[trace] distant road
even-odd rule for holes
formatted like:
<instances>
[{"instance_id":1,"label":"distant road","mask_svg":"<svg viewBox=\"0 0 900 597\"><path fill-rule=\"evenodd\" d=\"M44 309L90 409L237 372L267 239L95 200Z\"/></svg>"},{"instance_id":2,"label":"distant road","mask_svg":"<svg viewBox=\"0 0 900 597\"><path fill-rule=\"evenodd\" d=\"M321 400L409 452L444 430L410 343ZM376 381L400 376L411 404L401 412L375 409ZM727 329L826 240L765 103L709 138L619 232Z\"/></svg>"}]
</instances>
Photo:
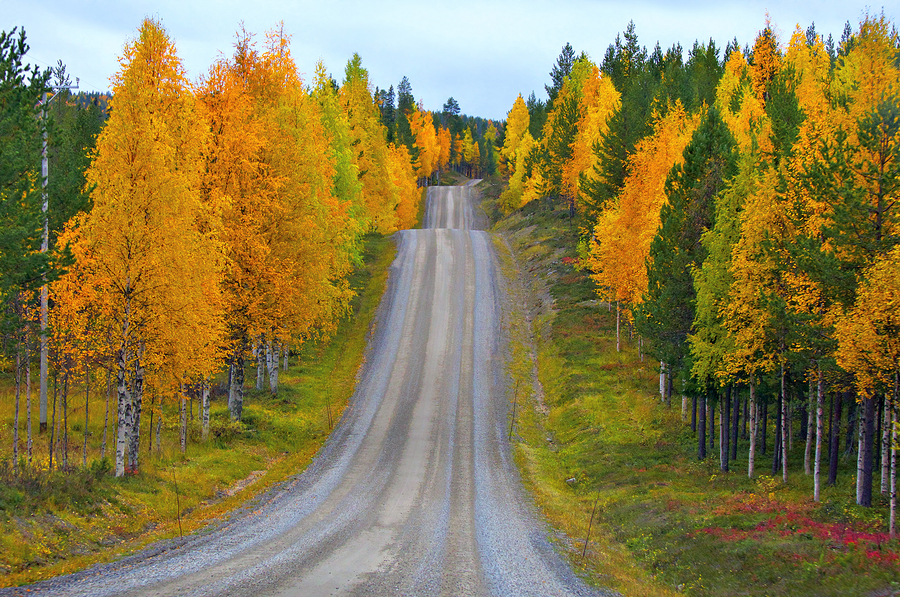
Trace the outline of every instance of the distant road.
<instances>
[{"instance_id":1,"label":"distant road","mask_svg":"<svg viewBox=\"0 0 900 597\"><path fill-rule=\"evenodd\" d=\"M490 235L477 230L471 183L462 187L428 188L425 229L398 232L398 249L358 387L341 422L308 470L283 488L267 495L253 510L213 532L192 537L183 544L31 587L30 595L252 596L389 595L592 595L548 543L549 529L540 521L522 486L507 444L507 396L501 358L502 347L500 278Z\"/></svg>"}]
</instances>

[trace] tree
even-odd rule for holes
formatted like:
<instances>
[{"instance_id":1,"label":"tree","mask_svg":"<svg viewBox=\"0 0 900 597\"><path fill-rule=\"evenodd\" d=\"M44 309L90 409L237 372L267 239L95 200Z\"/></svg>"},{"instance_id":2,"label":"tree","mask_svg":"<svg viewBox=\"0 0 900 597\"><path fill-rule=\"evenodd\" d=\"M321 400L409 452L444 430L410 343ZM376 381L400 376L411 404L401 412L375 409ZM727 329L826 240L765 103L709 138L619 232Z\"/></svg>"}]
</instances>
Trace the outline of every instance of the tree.
<instances>
[{"instance_id":1,"label":"tree","mask_svg":"<svg viewBox=\"0 0 900 597\"><path fill-rule=\"evenodd\" d=\"M650 341L649 353L680 375L683 393L697 392L690 385L690 364L685 362L688 347L687 340L695 318L696 293L691 272L701 266L706 256L706 250L700 242L701 233L714 224L714 199L723 189L735 172L734 141L716 107L712 105L703 117L684 151L683 164L675 164L668 177L665 188L668 201L661 209L659 231L650 244L647 275L648 283L646 295L635 311L636 326L639 332Z\"/></svg>"},{"instance_id":2,"label":"tree","mask_svg":"<svg viewBox=\"0 0 900 597\"><path fill-rule=\"evenodd\" d=\"M565 80L570 74L575 62L575 55L573 47L567 42L563 47L557 61L552 68L550 74L552 84L544 86L549 98L548 106L552 106L563 86Z\"/></svg>"},{"instance_id":3,"label":"tree","mask_svg":"<svg viewBox=\"0 0 900 597\"><path fill-rule=\"evenodd\" d=\"M211 373L207 366L213 359L200 358L201 351L223 335L223 323L219 300L221 249L215 237L202 229L203 211L200 192L206 124L198 114L173 43L160 25L147 18L139 28L138 37L125 47L121 70L113 77L114 91L110 120L102 132L87 175L92 190L93 210L77 219L68 238L79 262L70 275L81 277L96 292L104 317L115 331L113 343L118 392L118 424L115 475L138 472L138 445L144 385L148 380L162 386L165 373L175 377Z\"/></svg>"}]
</instances>

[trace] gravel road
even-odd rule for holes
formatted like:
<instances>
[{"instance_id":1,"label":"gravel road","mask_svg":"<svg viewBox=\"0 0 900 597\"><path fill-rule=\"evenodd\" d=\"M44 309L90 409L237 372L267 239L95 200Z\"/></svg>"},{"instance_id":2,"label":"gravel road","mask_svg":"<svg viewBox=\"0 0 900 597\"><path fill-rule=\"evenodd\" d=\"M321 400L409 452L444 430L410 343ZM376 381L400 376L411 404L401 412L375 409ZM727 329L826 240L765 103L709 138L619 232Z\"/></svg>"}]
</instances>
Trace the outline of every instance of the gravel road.
<instances>
[{"instance_id":1,"label":"gravel road","mask_svg":"<svg viewBox=\"0 0 900 597\"><path fill-rule=\"evenodd\" d=\"M303 474L264 496L242 515L211 532L164 544L129 559L30 587L29 595L264 596L367 595L591 595L597 593L584 585L548 543L549 532L523 489L506 440L508 403L501 359L502 348L500 275L489 234L476 229L472 185L429 188L424 229L398 232L398 249L358 387L344 416L320 454ZM24 593L22 588L1 593Z\"/></svg>"}]
</instances>

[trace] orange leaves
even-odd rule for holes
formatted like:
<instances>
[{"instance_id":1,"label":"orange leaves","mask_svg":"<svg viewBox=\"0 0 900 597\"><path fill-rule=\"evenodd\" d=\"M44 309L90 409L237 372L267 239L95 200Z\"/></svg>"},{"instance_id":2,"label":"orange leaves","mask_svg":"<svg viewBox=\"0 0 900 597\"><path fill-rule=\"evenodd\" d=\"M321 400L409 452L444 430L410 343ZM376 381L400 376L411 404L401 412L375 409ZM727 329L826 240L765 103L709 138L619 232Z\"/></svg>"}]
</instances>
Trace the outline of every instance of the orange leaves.
<instances>
[{"instance_id":1,"label":"orange leaves","mask_svg":"<svg viewBox=\"0 0 900 597\"><path fill-rule=\"evenodd\" d=\"M651 135L639 142L634 154L629 158L630 168L624 187L615 204L607 206L595 225L586 262L598 287L598 292L605 300L618 301L631 306L640 303L648 285L646 264L651 242L659 229L661 207L666 203L665 186L666 177L674 164L682 162L682 154L699 122L699 115L688 116L680 104L673 105L664 117L657 115Z\"/></svg>"},{"instance_id":2,"label":"orange leaves","mask_svg":"<svg viewBox=\"0 0 900 597\"><path fill-rule=\"evenodd\" d=\"M593 147L607 130L607 120L618 108L621 102L620 94L608 77L602 77L598 68L592 64L590 72L583 82L579 112L580 116L577 126L577 131L571 145L571 157L563 169L563 187L567 195L576 198L576 203L581 203L578 198L580 193L579 180L581 175L592 173L597 160Z\"/></svg>"}]
</instances>

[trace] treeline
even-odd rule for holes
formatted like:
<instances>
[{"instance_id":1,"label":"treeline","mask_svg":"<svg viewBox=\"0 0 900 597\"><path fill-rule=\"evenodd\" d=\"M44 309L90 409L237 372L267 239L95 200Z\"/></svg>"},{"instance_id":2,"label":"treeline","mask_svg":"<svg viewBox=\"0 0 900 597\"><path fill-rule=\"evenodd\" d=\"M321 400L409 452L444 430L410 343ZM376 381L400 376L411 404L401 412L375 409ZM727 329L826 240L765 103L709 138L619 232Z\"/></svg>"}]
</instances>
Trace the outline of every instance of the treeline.
<instances>
[{"instance_id":1,"label":"treeline","mask_svg":"<svg viewBox=\"0 0 900 597\"><path fill-rule=\"evenodd\" d=\"M608 49L599 65L567 44L552 71L547 105L518 97L508 115L499 165L510 181L499 202L507 212L540 197L564 203L581 226L580 264L590 271L602 299L615 306L620 324L635 334L642 351L660 362L662 400L681 395L684 416L697 434L698 457L704 459L716 433L722 471L736 458L739 422L750 422L748 472L753 477L757 453L774 434L771 471L787 481L787 458L795 437L805 442L804 470L813 477L813 498L819 500L823 466L829 466L828 483L835 484L841 446L856 459L856 501L863 506L872 505L873 470L881 466L880 490L895 503L895 456L900 365L900 203L900 44L895 26L882 16L867 16L854 32L848 23L839 42L798 27L784 45L768 22L750 47L731 42L722 52L713 41L694 44L685 55L681 45L650 51L639 45L633 24ZM535 118L544 119L538 131L533 125Z\"/></svg>"},{"instance_id":2,"label":"treeline","mask_svg":"<svg viewBox=\"0 0 900 597\"><path fill-rule=\"evenodd\" d=\"M277 391L279 362L293 345L330 334L349 307L353 293L346 278L361 260L361 236L371 231L387 233L414 225L422 197L408 146L390 142L365 69L356 55L348 62L339 86L318 63L313 82L302 82L292 58L289 37L281 30L270 31L260 44L246 31L239 32L232 56L219 59L197 83L188 81L172 40L158 23L148 18L125 48L110 96L52 94L69 83L62 68L40 72L22 63L28 48L22 31L0 35L0 219L0 298L3 302L4 368L12 373L15 389L12 467L70 468L68 415L76 383L85 391L105 384L107 403L100 457L106 456L107 425L115 426L115 474L137 473L142 428L159 447L163 405L179 405L182 452L187 442L187 401L198 398L204 439L209 431L209 398L212 375L228 370L228 407L233 421L242 417L245 359L256 358L273 394ZM40 427L47 427L49 392L52 405L48 461L33 462L32 379L37 360L47 360L40 386ZM46 210L42 190L41 151L44 132L49 140L50 171ZM85 395L83 463L87 464L87 399ZM45 288L46 323L41 323L41 288ZM52 371L53 391L47 392L46 371ZM110 418L109 395L116 403Z\"/></svg>"},{"instance_id":3,"label":"treeline","mask_svg":"<svg viewBox=\"0 0 900 597\"><path fill-rule=\"evenodd\" d=\"M406 146L413 158L420 185L436 182L441 171L451 167L466 177L475 178L495 174L497 165L498 148L503 142L503 124L478 117L471 117L463 114L457 101L451 96L439 112L426 111L421 102L415 102L411 86L407 78L403 76L395 93L392 85L386 90L375 88L375 100L380 109L382 122L387 132L388 141Z\"/></svg>"}]
</instances>

